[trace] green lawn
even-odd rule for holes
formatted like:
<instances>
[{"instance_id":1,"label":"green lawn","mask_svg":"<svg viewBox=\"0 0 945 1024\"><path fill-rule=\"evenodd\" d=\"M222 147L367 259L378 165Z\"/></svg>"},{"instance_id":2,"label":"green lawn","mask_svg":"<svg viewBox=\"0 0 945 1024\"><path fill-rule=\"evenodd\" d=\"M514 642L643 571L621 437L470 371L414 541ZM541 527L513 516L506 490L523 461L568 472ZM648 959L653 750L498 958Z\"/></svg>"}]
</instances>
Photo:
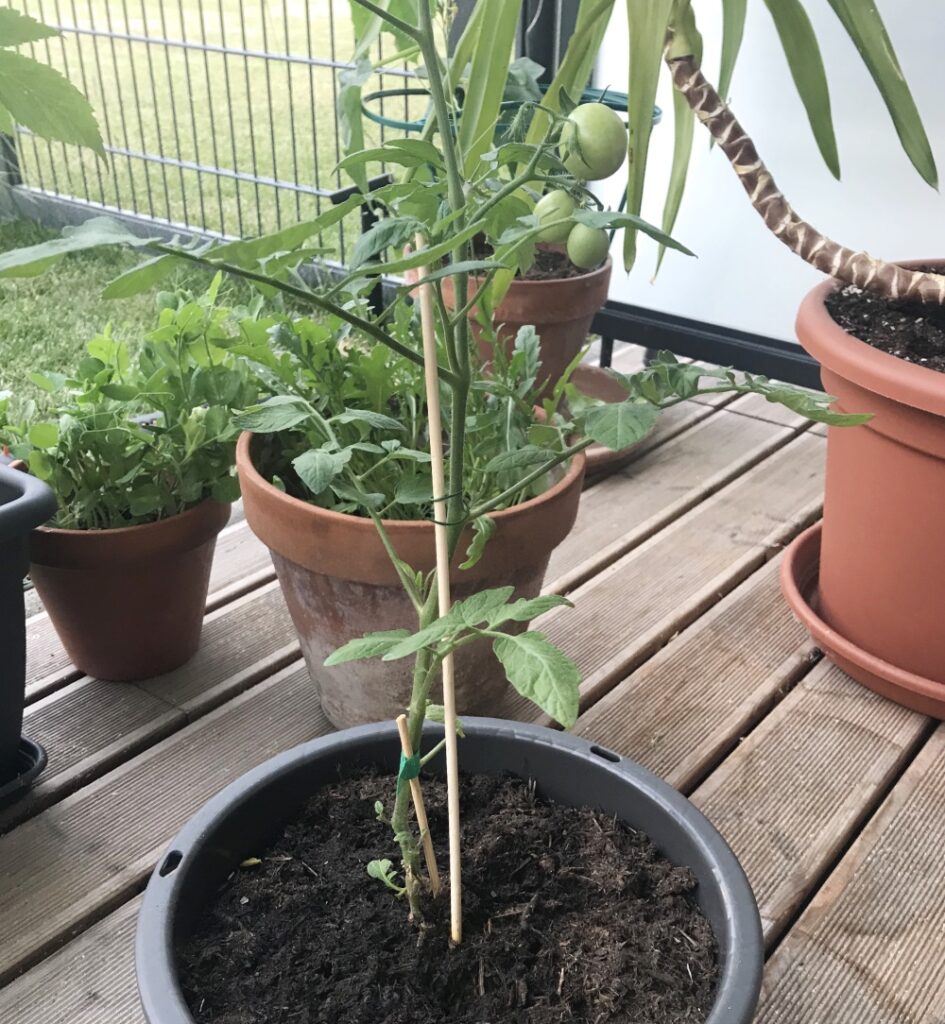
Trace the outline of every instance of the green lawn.
<instances>
[{"instance_id":1,"label":"green lawn","mask_svg":"<svg viewBox=\"0 0 945 1024\"><path fill-rule=\"evenodd\" d=\"M62 70L91 99L107 143L125 149L251 174L333 190L351 182L332 174L340 153L335 124L335 69L319 65L67 32L49 44L36 44L35 55ZM106 165L88 153L22 138L21 163L27 183L215 231L247 236L275 228L278 210L283 222L315 216L316 198L174 166L165 166L115 154ZM301 59L348 60L353 48L348 0L294 0L284 3L242 0L181 0L177 3L149 3L145 0L83 0L76 4L55 5L64 25L140 37L288 55ZM367 89L397 88L404 80L389 75L368 84ZM389 101L386 114L404 116L403 100ZM13 0L14 5L36 15L35 3Z\"/></svg>"},{"instance_id":2,"label":"green lawn","mask_svg":"<svg viewBox=\"0 0 945 1024\"><path fill-rule=\"evenodd\" d=\"M100 295L106 283L140 259L138 254L105 250L95 253L70 256L37 278L0 281L0 390L10 390L19 398L35 398L42 403L46 396L29 381L29 372L51 370L69 373L84 353L84 345L110 322L115 334L133 344L155 325L157 313L154 292L128 299L105 302ZM41 241L52 233L28 221L0 222L0 252ZM205 273L189 271L165 287L185 287L193 291L204 288L209 277Z\"/></svg>"}]
</instances>

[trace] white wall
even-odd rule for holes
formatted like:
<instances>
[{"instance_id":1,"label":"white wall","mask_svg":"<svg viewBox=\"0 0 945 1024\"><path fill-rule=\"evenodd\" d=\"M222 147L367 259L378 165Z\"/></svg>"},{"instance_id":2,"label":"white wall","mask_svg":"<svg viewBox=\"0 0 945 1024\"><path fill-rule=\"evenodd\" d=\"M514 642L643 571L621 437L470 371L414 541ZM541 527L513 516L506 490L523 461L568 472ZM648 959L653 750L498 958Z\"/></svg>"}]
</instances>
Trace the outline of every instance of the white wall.
<instances>
[{"instance_id":1,"label":"white wall","mask_svg":"<svg viewBox=\"0 0 945 1024\"><path fill-rule=\"evenodd\" d=\"M835 182L817 151L769 14L763 0L751 0L742 50L731 90L731 104L794 208L821 230L842 243L893 259L945 255L945 198L924 183L903 154L884 105L838 20L823 0L805 2L820 41L830 86L843 180ZM821 277L768 234L723 155L707 146L708 133L697 125L689 183L674 235L697 253L699 260L668 253L657 281L651 284L656 248L644 238L637 266L627 278L617 245L611 297L643 306L779 338L793 338L793 319L799 299ZM945 115L940 74L945 55L945 13L941 0L878 0L880 8L919 107L945 183ZM672 102L667 74L658 101L665 112L663 123L654 130L643 214L658 224L672 155ZM619 3L599 61L596 83L626 90L626 6ZM706 44L706 73L716 78L721 20L718 0L694 0ZM619 175L606 185L606 195L615 206L620 192Z\"/></svg>"}]
</instances>

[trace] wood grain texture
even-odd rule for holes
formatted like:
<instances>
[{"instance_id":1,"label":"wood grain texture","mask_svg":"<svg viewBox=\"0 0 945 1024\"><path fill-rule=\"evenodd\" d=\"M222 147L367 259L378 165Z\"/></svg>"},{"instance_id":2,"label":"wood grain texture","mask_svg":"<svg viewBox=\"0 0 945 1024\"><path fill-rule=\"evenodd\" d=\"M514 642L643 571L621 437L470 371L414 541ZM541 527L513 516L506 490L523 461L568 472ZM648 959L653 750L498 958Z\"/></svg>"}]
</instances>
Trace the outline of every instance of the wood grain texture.
<instances>
[{"instance_id":1,"label":"wood grain texture","mask_svg":"<svg viewBox=\"0 0 945 1024\"><path fill-rule=\"evenodd\" d=\"M945 726L940 725L773 955L766 976L756 1024L938 1024L945 1019L945 937L942 914L945 896Z\"/></svg>"},{"instance_id":2,"label":"wood grain texture","mask_svg":"<svg viewBox=\"0 0 945 1024\"><path fill-rule=\"evenodd\" d=\"M823 439L803 434L589 581L571 595L575 608L552 612L535 624L576 661L582 673L582 710L589 707L654 653L674 635L729 593L818 515L822 495ZM530 715L522 699L511 692L499 709L504 717L519 718Z\"/></svg>"},{"instance_id":3,"label":"wood grain texture","mask_svg":"<svg viewBox=\"0 0 945 1024\"><path fill-rule=\"evenodd\" d=\"M851 680L831 663L822 660L690 797L727 839L746 872L757 897L767 944L773 943L880 800L927 734L927 718L882 698Z\"/></svg>"},{"instance_id":4,"label":"wood grain texture","mask_svg":"<svg viewBox=\"0 0 945 1024\"><path fill-rule=\"evenodd\" d=\"M574 732L642 764L684 792L689 792L812 665L816 655L806 631L792 618L778 586L779 557L758 571L594 705L579 720Z\"/></svg>"},{"instance_id":5,"label":"wood grain texture","mask_svg":"<svg viewBox=\"0 0 945 1024\"><path fill-rule=\"evenodd\" d=\"M275 577L268 551L253 535L244 520L228 527L220 534L212 568L207 608L213 610ZM82 675L71 663L47 614L41 612L27 620L27 701L37 700Z\"/></svg>"},{"instance_id":6,"label":"wood grain texture","mask_svg":"<svg viewBox=\"0 0 945 1024\"><path fill-rule=\"evenodd\" d=\"M134 940L137 915L142 898L136 897L95 925L37 966L0 991L0 1019L6 1024L146 1024L137 993L134 963Z\"/></svg>"},{"instance_id":7,"label":"wood grain texture","mask_svg":"<svg viewBox=\"0 0 945 1024\"><path fill-rule=\"evenodd\" d=\"M238 776L278 752L330 730L303 662L295 664L119 767L0 838L0 856L5 880L0 890L0 983L34 964L77 933L120 906L138 890L173 833L211 796Z\"/></svg>"},{"instance_id":8,"label":"wood grain texture","mask_svg":"<svg viewBox=\"0 0 945 1024\"><path fill-rule=\"evenodd\" d=\"M572 590L765 457L790 439L792 432L753 420L730 415L727 409L710 416L707 408L688 403L673 409L703 410L707 418L636 459L633 463L594 486L583 495L575 526L562 544L553 553L546 576L546 588L561 594Z\"/></svg>"},{"instance_id":9,"label":"wood grain texture","mask_svg":"<svg viewBox=\"0 0 945 1024\"><path fill-rule=\"evenodd\" d=\"M38 783L20 800L0 814L0 832L5 831L169 734L297 659L301 652L278 585L275 581L207 615L200 649L193 659L175 672L136 684L105 682L84 677L27 708L25 731L45 746L51 758Z\"/></svg>"}]
</instances>

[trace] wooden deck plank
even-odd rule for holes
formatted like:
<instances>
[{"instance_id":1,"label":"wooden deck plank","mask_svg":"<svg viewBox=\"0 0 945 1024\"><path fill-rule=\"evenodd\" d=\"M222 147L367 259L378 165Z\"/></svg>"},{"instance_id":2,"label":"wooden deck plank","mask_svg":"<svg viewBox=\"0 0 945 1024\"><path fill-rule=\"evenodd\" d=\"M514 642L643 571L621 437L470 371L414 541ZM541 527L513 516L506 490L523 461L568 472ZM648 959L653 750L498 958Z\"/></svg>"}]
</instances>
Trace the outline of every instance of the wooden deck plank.
<instances>
[{"instance_id":1,"label":"wooden deck plank","mask_svg":"<svg viewBox=\"0 0 945 1024\"><path fill-rule=\"evenodd\" d=\"M759 904L767 944L776 942L788 924L928 735L927 718L882 698L854 682L831 663L822 660L690 797L727 839L748 876Z\"/></svg>"},{"instance_id":2,"label":"wooden deck plank","mask_svg":"<svg viewBox=\"0 0 945 1024\"><path fill-rule=\"evenodd\" d=\"M727 410L718 412L638 458L626 468L606 478L583 495L574 529L552 556L546 577L548 590L567 593L622 556L788 441L793 433L756 420L733 416ZM675 409L708 410L691 402Z\"/></svg>"},{"instance_id":3,"label":"wooden deck plank","mask_svg":"<svg viewBox=\"0 0 945 1024\"><path fill-rule=\"evenodd\" d=\"M696 619L749 576L818 515L822 496L823 440L803 434L572 593L575 608L551 612L536 625L575 659L583 675L582 706L585 710L654 653L677 632ZM510 693L501 706L501 713L508 718L527 717L529 713L522 699Z\"/></svg>"},{"instance_id":4,"label":"wooden deck plank","mask_svg":"<svg viewBox=\"0 0 945 1024\"><path fill-rule=\"evenodd\" d=\"M268 551L253 535L244 520L222 531L216 550L211 577L207 608L211 611L275 577ZM68 658L47 614L42 612L27 620L27 701L37 700L81 675Z\"/></svg>"},{"instance_id":5,"label":"wooden deck plank","mask_svg":"<svg viewBox=\"0 0 945 1024\"><path fill-rule=\"evenodd\" d=\"M134 963L134 935L141 898L137 897L124 905L47 959L0 991L0 1019L6 1024L145 1024L137 992Z\"/></svg>"},{"instance_id":6,"label":"wooden deck plank","mask_svg":"<svg viewBox=\"0 0 945 1024\"><path fill-rule=\"evenodd\" d=\"M945 1019L945 965L942 911L945 897L945 726L940 725L773 955L768 967L756 1024L937 1024Z\"/></svg>"},{"instance_id":7,"label":"wooden deck plank","mask_svg":"<svg viewBox=\"0 0 945 1024\"><path fill-rule=\"evenodd\" d=\"M779 557L767 564L594 705L579 719L574 732L639 762L683 792L689 792L812 665L816 653L807 634L790 613L778 588Z\"/></svg>"},{"instance_id":8,"label":"wooden deck plank","mask_svg":"<svg viewBox=\"0 0 945 1024\"><path fill-rule=\"evenodd\" d=\"M103 682L85 677L27 708L24 731L47 747L51 760L37 784L20 800L0 814L0 833L30 817L182 726L301 657L297 639L277 583L273 582L213 612L206 618L200 650L190 662L174 672L136 684Z\"/></svg>"},{"instance_id":9,"label":"wooden deck plank","mask_svg":"<svg viewBox=\"0 0 945 1024\"><path fill-rule=\"evenodd\" d=\"M4 884L0 889L0 984L31 966L80 931L120 906L139 889L170 837L195 810L230 781L273 754L330 730L303 662L290 667L141 754L0 838L0 861L4 866Z\"/></svg>"}]
</instances>

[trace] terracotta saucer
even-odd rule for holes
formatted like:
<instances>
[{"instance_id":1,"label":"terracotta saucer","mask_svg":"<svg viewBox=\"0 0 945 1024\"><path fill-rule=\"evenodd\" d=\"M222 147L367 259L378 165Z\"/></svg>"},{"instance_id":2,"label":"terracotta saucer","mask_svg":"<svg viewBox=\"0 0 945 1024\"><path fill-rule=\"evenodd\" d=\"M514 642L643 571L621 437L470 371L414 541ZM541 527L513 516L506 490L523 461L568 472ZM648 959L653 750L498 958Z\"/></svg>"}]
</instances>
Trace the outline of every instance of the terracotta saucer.
<instances>
[{"instance_id":1,"label":"terracotta saucer","mask_svg":"<svg viewBox=\"0 0 945 1024\"><path fill-rule=\"evenodd\" d=\"M579 391L588 396L610 403L616 403L626 400L627 392L605 369L582 363L576 368L570 380ZM630 462L635 456L638 445L635 444L619 451L614 451L595 444L586 450L587 460L586 477L615 471Z\"/></svg>"},{"instance_id":2,"label":"terracotta saucer","mask_svg":"<svg viewBox=\"0 0 945 1024\"><path fill-rule=\"evenodd\" d=\"M780 572L781 589L796 618L807 628L818 647L839 667L854 679L870 689L899 704L935 718L945 719L945 684L936 682L897 667L864 650L838 633L819 614L817 592L821 534L821 524L817 523L798 536L787 548Z\"/></svg>"}]
</instances>

